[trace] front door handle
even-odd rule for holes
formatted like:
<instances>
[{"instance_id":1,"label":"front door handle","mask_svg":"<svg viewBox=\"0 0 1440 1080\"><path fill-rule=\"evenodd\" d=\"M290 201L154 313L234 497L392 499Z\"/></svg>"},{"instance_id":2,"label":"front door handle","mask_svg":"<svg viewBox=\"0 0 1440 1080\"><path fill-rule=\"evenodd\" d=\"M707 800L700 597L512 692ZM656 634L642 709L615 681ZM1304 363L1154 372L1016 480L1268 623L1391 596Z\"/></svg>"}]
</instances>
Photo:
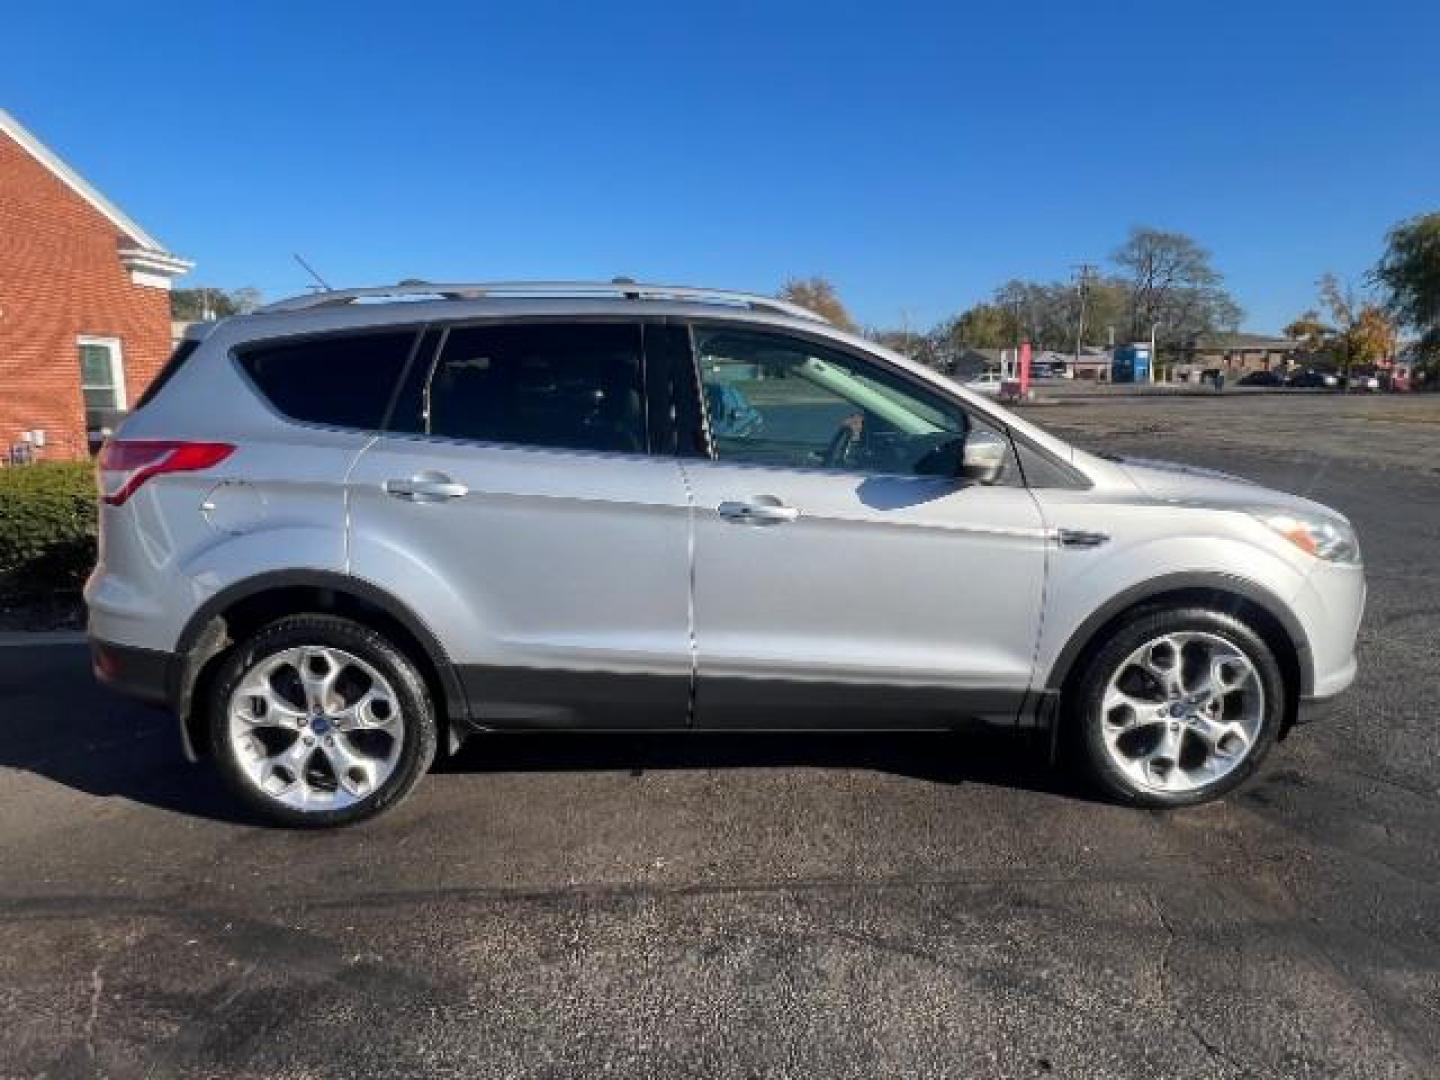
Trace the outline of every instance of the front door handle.
<instances>
[{"instance_id":1,"label":"front door handle","mask_svg":"<svg viewBox=\"0 0 1440 1080\"><path fill-rule=\"evenodd\" d=\"M441 502L461 497L468 493L468 487L439 472L425 471L408 478L393 478L384 482L384 489L387 494L414 502Z\"/></svg>"},{"instance_id":2,"label":"front door handle","mask_svg":"<svg viewBox=\"0 0 1440 1080\"><path fill-rule=\"evenodd\" d=\"M772 496L757 496L752 499L722 502L717 509L719 516L726 521L739 524L770 525L792 522L799 517L800 511L796 508L783 504L779 499Z\"/></svg>"}]
</instances>

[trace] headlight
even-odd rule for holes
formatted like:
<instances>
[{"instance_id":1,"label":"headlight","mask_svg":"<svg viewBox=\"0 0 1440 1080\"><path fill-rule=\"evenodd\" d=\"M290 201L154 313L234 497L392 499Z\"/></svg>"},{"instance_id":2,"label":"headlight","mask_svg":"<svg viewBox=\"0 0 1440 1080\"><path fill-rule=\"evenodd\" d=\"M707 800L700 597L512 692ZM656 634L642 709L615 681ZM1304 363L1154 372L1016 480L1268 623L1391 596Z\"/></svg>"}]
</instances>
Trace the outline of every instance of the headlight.
<instances>
[{"instance_id":1,"label":"headlight","mask_svg":"<svg viewBox=\"0 0 1440 1080\"><path fill-rule=\"evenodd\" d=\"M1330 562L1345 564L1358 564L1362 560L1357 536L1352 527L1342 519L1316 515L1306 515L1290 511L1258 510L1252 512L1252 516L1308 554Z\"/></svg>"}]
</instances>

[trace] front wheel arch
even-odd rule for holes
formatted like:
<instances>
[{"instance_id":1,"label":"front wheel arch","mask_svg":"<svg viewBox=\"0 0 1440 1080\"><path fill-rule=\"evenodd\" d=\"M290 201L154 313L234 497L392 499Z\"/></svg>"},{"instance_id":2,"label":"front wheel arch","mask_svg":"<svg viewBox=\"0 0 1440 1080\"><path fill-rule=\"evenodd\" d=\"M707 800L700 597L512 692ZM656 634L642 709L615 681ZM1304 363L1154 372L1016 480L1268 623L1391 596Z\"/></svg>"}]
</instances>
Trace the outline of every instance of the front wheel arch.
<instances>
[{"instance_id":1,"label":"front wheel arch","mask_svg":"<svg viewBox=\"0 0 1440 1080\"><path fill-rule=\"evenodd\" d=\"M1146 612L1198 607L1225 613L1245 623L1265 641L1279 664L1285 684L1286 707L1280 734L1282 739L1295 722L1300 699L1310 692L1313 676L1308 640L1293 617L1282 617L1278 603L1256 587L1238 587L1232 580L1219 583L1189 584L1150 591L1146 586L1125 592L1090 617L1072 635L1054 663L1044 686L1063 695L1072 694L1087 662L1121 626Z\"/></svg>"}]
</instances>

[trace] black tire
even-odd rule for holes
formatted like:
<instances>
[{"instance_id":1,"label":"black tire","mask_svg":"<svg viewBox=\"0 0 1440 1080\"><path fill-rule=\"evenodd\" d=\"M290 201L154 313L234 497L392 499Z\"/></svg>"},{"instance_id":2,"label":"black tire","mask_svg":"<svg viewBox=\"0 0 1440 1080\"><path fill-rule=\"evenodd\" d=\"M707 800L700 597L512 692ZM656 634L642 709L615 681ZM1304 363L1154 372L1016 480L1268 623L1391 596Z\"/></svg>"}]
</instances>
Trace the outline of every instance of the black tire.
<instances>
[{"instance_id":1,"label":"black tire","mask_svg":"<svg viewBox=\"0 0 1440 1080\"><path fill-rule=\"evenodd\" d=\"M1204 608L1190 607L1170 609L1143 609L1121 622L1089 656L1067 700L1066 718L1086 772L1103 793L1121 803L1154 808L1172 808L1208 802L1236 788L1255 772L1276 740L1286 712L1286 683L1272 650L1254 629L1232 615ZM1143 787L1121 769L1111 757L1104 740L1102 703L1110 680L1125 659L1157 636L1193 632L1216 635L1243 652L1253 665L1265 697L1259 727L1245 757L1224 776L1192 790L1175 792Z\"/></svg>"},{"instance_id":2,"label":"black tire","mask_svg":"<svg viewBox=\"0 0 1440 1080\"><path fill-rule=\"evenodd\" d=\"M264 627L228 652L212 683L207 706L207 727L212 756L228 786L250 809L265 820L288 827L323 828L350 824L376 816L405 798L429 768L436 754L437 728L433 705L424 681L411 660L378 632L348 619L324 614L303 614L285 617ZM369 794L344 808L304 810L284 805L258 789L245 773L228 734L227 702L245 674L260 660L297 646L316 646L342 650L370 665L386 679L397 696L405 727L398 758L392 773Z\"/></svg>"}]
</instances>

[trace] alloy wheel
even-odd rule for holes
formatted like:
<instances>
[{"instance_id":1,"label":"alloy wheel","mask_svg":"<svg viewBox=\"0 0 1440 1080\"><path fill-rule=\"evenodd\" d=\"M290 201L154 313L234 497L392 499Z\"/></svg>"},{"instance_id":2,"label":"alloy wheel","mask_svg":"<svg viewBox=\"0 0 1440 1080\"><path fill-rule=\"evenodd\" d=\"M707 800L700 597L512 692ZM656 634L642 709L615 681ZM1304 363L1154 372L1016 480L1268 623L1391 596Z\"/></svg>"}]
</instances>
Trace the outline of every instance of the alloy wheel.
<instances>
[{"instance_id":1,"label":"alloy wheel","mask_svg":"<svg viewBox=\"0 0 1440 1080\"><path fill-rule=\"evenodd\" d=\"M264 795L282 805L305 812L342 810L366 799L379 790L396 770L405 737L405 720L394 687L373 665L343 650L325 646L299 646L260 658L246 671L227 701L228 733L234 755L245 778Z\"/></svg>"},{"instance_id":2,"label":"alloy wheel","mask_svg":"<svg viewBox=\"0 0 1440 1080\"><path fill-rule=\"evenodd\" d=\"M1263 685L1255 662L1238 645L1214 633L1175 632L1155 637L1133 651L1111 674L1102 699L1101 735L1107 755L1131 782L1146 790L1182 794L1206 787L1227 776L1248 757L1260 733L1266 706Z\"/></svg>"}]
</instances>

